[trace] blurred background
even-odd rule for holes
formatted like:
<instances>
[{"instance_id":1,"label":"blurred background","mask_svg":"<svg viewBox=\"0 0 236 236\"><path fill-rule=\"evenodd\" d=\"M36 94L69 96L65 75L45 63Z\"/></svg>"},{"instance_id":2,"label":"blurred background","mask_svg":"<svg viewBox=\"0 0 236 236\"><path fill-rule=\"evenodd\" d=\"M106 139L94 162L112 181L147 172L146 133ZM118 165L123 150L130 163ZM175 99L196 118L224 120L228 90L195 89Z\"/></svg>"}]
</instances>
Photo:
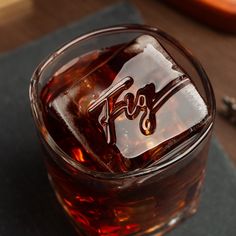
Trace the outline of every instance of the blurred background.
<instances>
[{"instance_id":1,"label":"blurred background","mask_svg":"<svg viewBox=\"0 0 236 236\"><path fill-rule=\"evenodd\" d=\"M216 96L218 112L221 109L223 96L227 95L231 97L236 97L236 0L168 0L164 1L152 0L132 0L128 1L137 8L146 24L161 28L176 38L185 46L190 49L203 65L213 85ZM98 0L100 1L89 0L0 0L0 53L5 53L58 29L80 20L80 19L105 7L120 2L115 0ZM236 165L236 131L235 126L226 119L217 114L215 130L215 134L230 157Z\"/></svg>"}]
</instances>

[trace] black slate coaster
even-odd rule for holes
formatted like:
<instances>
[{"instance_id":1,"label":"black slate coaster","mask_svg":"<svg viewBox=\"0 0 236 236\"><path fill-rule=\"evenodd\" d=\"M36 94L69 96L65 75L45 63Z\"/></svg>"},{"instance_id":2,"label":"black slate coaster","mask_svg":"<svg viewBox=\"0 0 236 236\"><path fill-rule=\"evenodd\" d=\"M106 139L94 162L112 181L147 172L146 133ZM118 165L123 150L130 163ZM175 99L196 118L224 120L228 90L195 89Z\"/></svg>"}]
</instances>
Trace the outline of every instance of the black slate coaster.
<instances>
[{"instance_id":1,"label":"black slate coaster","mask_svg":"<svg viewBox=\"0 0 236 236\"><path fill-rule=\"evenodd\" d=\"M30 107L28 97L28 89L30 78L35 68L43 58L61 45L79 35L100 27L124 23L140 23L141 19L137 11L127 3L121 3L95 14L67 27L4 55L0 55L0 122L1 126L0 133L0 184L1 188L0 201L0 236L71 236L76 235L56 200L47 180L46 171L42 162L41 153L30 112ZM180 235L195 236L220 236L236 236L236 176L235 171L219 146L214 139L211 148L206 182L199 212L168 235L176 236Z\"/></svg>"}]
</instances>

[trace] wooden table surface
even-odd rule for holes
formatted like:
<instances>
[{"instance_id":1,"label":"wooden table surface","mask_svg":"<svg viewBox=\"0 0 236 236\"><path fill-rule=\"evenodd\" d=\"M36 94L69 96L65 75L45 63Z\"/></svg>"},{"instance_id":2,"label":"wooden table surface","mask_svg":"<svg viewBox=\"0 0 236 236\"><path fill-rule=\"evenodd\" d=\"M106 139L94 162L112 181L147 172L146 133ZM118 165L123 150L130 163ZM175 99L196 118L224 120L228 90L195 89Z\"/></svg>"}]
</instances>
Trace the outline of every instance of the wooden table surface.
<instances>
[{"instance_id":1,"label":"wooden table surface","mask_svg":"<svg viewBox=\"0 0 236 236\"><path fill-rule=\"evenodd\" d=\"M227 95L236 97L236 35L230 35L215 31L189 18L169 7L157 0L132 0L131 2L138 8L146 23L163 29L176 38L184 45L191 50L196 57L201 61L212 83L216 96L218 110L219 109L223 95ZM6 52L28 42L44 35L58 28L79 20L86 15L91 14L108 5L119 1L101 0L97 1L91 0L17 0L0 0L0 52ZM215 129L215 133L223 147L236 165L236 128L226 122L226 121L217 114Z\"/></svg>"}]
</instances>

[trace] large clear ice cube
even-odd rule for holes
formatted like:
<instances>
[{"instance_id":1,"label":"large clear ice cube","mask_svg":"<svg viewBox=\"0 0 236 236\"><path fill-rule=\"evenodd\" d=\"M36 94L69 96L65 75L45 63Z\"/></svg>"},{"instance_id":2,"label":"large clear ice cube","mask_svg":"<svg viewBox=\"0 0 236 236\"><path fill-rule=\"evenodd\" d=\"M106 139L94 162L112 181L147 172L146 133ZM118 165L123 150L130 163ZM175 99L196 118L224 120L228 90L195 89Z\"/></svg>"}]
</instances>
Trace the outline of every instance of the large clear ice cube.
<instances>
[{"instance_id":1,"label":"large clear ice cube","mask_svg":"<svg viewBox=\"0 0 236 236\"><path fill-rule=\"evenodd\" d=\"M107 87L93 82L96 71L101 69L105 65L102 63L71 87L68 91L57 96L51 105L67 126L76 139L98 158L102 153L98 153L94 148L93 144L88 141L88 134L82 133L76 119L77 116L84 116L88 115L87 119L93 117L97 122L104 133L105 138L104 142L117 148L125 160L137 157L184 132L200 122L206 117L208 111L205 103L188 76L179 68L170 56L154 37L147 35L142 35L131 44L118 53L114 53L114 57L110 57L109 63L112 64L115 57L119 57L121 53L126 54L132 53L135 55L125 62L122 67L117 73L111 84ZM68 107L71 102L78 108L76 113L72 113ZM112 159L112 155L108 158ZM99 161L103 161L102 157Z\"/></svg>"}]
</instances>

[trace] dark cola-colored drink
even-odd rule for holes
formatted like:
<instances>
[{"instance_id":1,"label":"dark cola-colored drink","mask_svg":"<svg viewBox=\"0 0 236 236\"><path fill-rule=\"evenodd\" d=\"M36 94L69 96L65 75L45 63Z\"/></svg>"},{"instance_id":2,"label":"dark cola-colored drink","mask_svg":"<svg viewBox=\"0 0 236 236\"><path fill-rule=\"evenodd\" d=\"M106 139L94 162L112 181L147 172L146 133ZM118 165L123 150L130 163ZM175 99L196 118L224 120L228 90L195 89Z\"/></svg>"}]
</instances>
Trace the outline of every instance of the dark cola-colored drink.
<instances>
[{"instance_id":1,"label":"dark cola-colored drink","mask_svg":"<svg viewBox=\"0 0 236 236\"><path fill-rule=\"evenodd\" d=\"M86 178L67 164L63 170L56 161L50 158L46 159L48 170L60 201L83 235L128 235L142 232L148 234L164 227L170 223L169 228L177 222L179 212L186 211L186 215L190 215L196 210L205 170L205 164L208 146L206 142L202 142L199 147L178 161L175 160L189 149L189 144L203 129L207 121L208 109L192 80L172 58L170 54L151 36L144 35L131 42L89 52L75 59L58 70L42 90L41 95L44 122L51 136L60 148L73 160L85 169L99 173L117 174L124 175L131 173L137 178L106 179L100 178L96 186L90 177ZM150 176L138 175L140 171L147 170L156 166L163 166Z\"/></svg>"}]
</instances>

